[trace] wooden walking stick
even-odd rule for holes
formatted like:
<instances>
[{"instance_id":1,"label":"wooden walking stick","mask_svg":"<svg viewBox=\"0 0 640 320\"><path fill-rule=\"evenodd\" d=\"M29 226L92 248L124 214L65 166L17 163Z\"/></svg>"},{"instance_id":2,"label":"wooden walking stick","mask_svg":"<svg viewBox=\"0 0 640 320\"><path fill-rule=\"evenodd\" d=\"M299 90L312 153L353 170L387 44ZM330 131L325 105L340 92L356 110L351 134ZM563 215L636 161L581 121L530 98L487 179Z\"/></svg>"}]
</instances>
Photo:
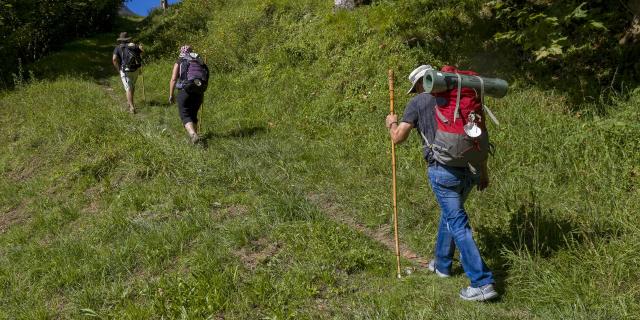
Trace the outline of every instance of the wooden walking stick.
<instances>
[{"instance_id":1,"label":"wooden walking stick","mask_svg":"<svg viewBox=\"0 0 640 320\"><path fill-rule=\"evenodd\" d=\"M396 181L396 167L395 144L392 138L391 140L392 168L392 191L393 207L394 233L396 254L397 270L397 277L401 279L400 254L398 228L397 202ZM391 68L388 72L389 89L390 99L390 114L394 114L394 73Z\"/></svg>"},{"instance_id":2,"label":"wooden walking stick","mask_svg":"<svg viewBox=\"0 0 640 320\"><path fill-rule=\"evenodd\" d=\"M201 127L202 120L204 107L204 94L203 96L203 100L199 111L198 122L198 131L201 135L202 134ZM205 55L204 60L205 66L207 63L207 58Z\"/></svg>"},{"instance_id":3,"label":"wooden walking stick","mask_svg":"<svg viewBox=\"0 0 640 320\"><path fill-rule=\"evenodd\" d=\"M141 64L140 68L140 72L142 88L143 103L146 107L146 96L145 91L144 78L143 67Z\"/></svg>"}]
</instances>

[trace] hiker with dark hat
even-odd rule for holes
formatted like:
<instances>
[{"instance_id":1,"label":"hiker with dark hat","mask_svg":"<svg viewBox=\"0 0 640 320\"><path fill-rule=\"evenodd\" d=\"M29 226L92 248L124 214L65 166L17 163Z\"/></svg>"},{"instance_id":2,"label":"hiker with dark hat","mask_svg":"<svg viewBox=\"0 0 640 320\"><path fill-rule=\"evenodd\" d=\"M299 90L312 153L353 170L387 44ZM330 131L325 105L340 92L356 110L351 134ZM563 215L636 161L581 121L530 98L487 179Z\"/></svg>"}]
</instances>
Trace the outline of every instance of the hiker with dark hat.
<instances>
[{"instance_id":1,"label":"hiker with dark hat","mask_svg":"<svg viewBox=\"0 0 640 320\"><path fill-rule=\"evenodd\" d=\"M208 68L199 55L195 53L190 45L185 45L180 48L180 54L173 67L171 79L169 85L169 102L172 103L176 101L174 94L175 89L178 89L177 100L179 115L186 130L189 135L191 143L196 143L200 141L200 137L197 131L198 117L198 112L204 100L204 93L207 88L209 72Z\"/></svg>"},{"instance_id":2,"label":"hiker with dark hat","mask_svg":"<svg viewBox=\"0 0 640 320\"><path fill-rule=\"evenodd\" d=\"M428 175L432 189L441 209L441 214L436 242L434 259L429 262L428 269L443 279L451 275L454 252L457 247L460 252L461 263L464 270L471 282L470 286L461 290L460 297L465 300L478 301L490 300L499 296L494 287L494 276L481 257L477 246L473 238L468 216L464 208L464 203L473 187L477 186L478 190L484 190L489 184L486 161L478 165L475 171L468 167L455 167L443 164L434 157L433 146L427 141L434 141L438 127L436 106L444 105L449 101L440 101L443 97L437 97L425 92L423 84L423 76L433 68L428 65L422 65L411 72L409 76L412 86L408 93L416 94L408 104L399 124L396 114L389 114L386 118L386 126L392 139L396 143L401 143L407 139L412 128L416 128L424 144L424 156L428 165Z\"/></svg>"},{"instance_id":3,"label":"hiker with dark hat","mask_svg":"<svg viewBox=\"0 0 640 320\"><path fill-rule=\"evenodd\" d=\"M129 112L134 113L136 112L134 101L135 84L141 68L142 64L141 56L143 52L142 45L138 45L132 42L127 32L121 32L117 40L118 44L113 51L112 62L114 66L119 73L126 93L127 102L129 107Z\"/></svg>"}]
</instances>

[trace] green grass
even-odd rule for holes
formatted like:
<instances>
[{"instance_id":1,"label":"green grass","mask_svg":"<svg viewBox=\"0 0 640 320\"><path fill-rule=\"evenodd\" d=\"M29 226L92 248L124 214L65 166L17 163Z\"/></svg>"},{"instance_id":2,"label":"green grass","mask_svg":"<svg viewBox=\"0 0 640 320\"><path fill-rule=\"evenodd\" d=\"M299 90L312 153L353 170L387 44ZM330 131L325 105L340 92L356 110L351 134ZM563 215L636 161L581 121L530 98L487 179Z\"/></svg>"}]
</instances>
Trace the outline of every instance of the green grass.
<instances>
[{"instance_id":1,"label":"green grass","mask_svg":"<svg viewBox=\"0 0 640 320\"><path fill-rule=\"evenodd\" d=\"M438 34L438 20L415 31L406 24L423 13L404 1L379 3L348 13L331 14L330 2L276 0L228 5L210 3L213 17L204 36L193 39L196 49L205 53L214 72L206 96L202 123L206 139L206 147L189 146L174 105L165 104L173 56L152 61L145 70L146 107L138 90L139 115L124 114L124 96L118 77L105 79L91 59L78 59L78 70L87 70L84 76L58 76L54 66L91 46L108 58L112 37L106 35L84 40L40 63L51 75L0 97L0 318L205 318L254 319L258 318L421 319L433 318L524 319L538 318L631 319L640 312L638 219L640 188L639 92L611 107L607 117L573 113L561 94L518 85L506 99L490 101L503 126L490 128L498 152L490 161L491 187L486 193L473 193L467 204L476 237L489 266L496 271L502 298L493 304L461 303L456 292L468 282L459 268L454 278L443 280L420 269L399 281L395 277L395 256L382 245L332 218L319 200L373 231L390 224L390 150L383 120L388 111L386 68L398 69L398 109L406 103L404 75L419 61L474 63L472 58L446 56L438 48L408 47L403 42L408 33ZM417 134L397 149L401 241L426 258L432 254L439 209L428 188ZM203 4L187 0L172 20ZM442 6L440 14L453 15L454 7Z\"/></svg>"}]
</instances>

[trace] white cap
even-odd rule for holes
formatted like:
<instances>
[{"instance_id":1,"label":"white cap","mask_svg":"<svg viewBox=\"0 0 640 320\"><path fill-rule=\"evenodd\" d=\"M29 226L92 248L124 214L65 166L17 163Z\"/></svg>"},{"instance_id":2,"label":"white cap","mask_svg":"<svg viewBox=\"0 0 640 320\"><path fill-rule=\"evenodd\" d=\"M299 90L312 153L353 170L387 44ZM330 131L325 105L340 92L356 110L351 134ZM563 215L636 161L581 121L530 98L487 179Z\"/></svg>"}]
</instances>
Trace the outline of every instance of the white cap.
<instances>
[{"instance_id":1,"label":"white cap","mask_svg":"<svg viewBox=\"0 0 640 320\"><path fill-rule=\"evenodd\" d=\"M410 89L407 93L408 94L414 92L415 90L416 83L423 77L428 70L433 70L434 68L430 65L422 65L417 68L413 70L410 74L408 78L412 85Z\"/></svg>"}]
</instances>

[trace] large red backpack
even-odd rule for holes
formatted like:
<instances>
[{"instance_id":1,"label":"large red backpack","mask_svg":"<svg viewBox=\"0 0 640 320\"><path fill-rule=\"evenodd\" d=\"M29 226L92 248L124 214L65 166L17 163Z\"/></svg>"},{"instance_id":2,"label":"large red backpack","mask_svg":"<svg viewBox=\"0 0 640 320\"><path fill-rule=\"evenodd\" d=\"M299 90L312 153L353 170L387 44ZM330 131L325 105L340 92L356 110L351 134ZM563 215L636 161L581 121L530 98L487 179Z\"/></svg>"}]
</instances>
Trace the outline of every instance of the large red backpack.
<instances>
[{"instance_id":1,"label":"large red backpack","mask_svg":"<svg viewBox=\"0 0 640 320\"><path fill-rule=\"evenodd\" d=\"M489 150L489 140L485 122L482 92L478 92L474 89L462 87L460 77L450 90L433 94L438 102L435 108L435 113L438 126L433 144L426 143L432 149L435 160L446 165L456 167L466 167L470 165L474 168L479 169L479 165L488 158ZM479 76L476 72L471 71L459 70L451 66L444 66L440 71L464 75Z\"/></svg>"}]
</instances>

